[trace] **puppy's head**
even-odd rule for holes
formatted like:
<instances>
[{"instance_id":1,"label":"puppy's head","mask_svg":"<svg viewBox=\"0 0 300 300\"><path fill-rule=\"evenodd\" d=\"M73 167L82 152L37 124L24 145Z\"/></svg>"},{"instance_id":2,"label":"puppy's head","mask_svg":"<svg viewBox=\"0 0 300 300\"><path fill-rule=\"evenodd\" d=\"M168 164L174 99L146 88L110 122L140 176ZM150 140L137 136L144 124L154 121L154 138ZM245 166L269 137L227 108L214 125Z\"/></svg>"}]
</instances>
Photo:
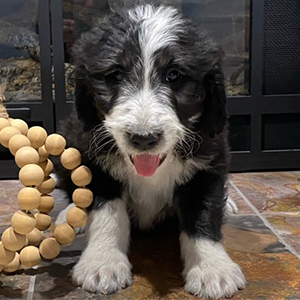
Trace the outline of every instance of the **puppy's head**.
<instances>
[{"instance_id":1,"label":"puppy's head","mask_svg":"<svg viewBox=\"0 0 300 300\"><path fill-rule=\"evenodd\" d=\"M113 140L113 144L128 162L133 162L139 175L151 176L168 155L174 155L178 152L186 156L194 151L193 146L199 139L212 137L222 132L226 120L225 101L226 100L223 82L223 75L220 65L220 50L211 43L192 22L182 17L176 9L169 7L156 7L144 5L112 15L101 25L83 36L74 49L76 69L76 105L79 118L83 121L86 130L97 128L98 143L108 143Z\"/></svg>"}]
</instances>

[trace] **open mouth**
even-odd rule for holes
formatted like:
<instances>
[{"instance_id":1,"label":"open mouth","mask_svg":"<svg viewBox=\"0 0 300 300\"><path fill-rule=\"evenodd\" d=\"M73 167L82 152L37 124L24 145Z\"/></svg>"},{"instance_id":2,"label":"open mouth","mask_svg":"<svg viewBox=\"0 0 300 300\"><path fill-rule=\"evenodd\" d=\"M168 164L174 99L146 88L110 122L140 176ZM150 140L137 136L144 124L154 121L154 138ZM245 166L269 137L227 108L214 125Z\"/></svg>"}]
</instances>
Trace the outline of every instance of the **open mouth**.
<instances>
[{"instance_id":1,"label":"open mouth","mask_svg":"<svg viewBox=\"0 0 300 300\"><path fill-rule=\"evenodd\" d=\"M132 154L131 156L130 154L130 159L134 165L137 173L141 176L147 177L151 177L156 171L158 167L162 164L166 157L166 155L164 154L157 155L143 154L137 154L139 155Z\"/></svg>"}]
</instances>

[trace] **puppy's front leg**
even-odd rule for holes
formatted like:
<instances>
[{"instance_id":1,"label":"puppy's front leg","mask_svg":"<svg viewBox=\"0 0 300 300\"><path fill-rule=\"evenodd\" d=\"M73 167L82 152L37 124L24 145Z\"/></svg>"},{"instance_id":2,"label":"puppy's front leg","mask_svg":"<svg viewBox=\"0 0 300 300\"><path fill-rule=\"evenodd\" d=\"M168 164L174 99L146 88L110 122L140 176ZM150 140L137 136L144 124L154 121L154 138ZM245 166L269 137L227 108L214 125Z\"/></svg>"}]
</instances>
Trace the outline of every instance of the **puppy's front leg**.
<instances>
[{"instance_id":1,"label":"puppy's front leg","mask_svg":"<svg viewBox=\"0 0 300 300\"><path fill-rule=\"evenodd\" d=\"M87 248L84 251L79 261L75 266L73 270L73 279L78 285L82 285L83 289L92 292L100 292L104 294L109 294L132 284L131 266L126 254L128 249L130 236L130 222L127 213L125 203L120 199L115 199L105 203L98 210L91 212L91 221L88 232L89 235Z\"/></svg>"},{"instance_id":2,"label":"puppy's front leg","mask_svg":"<svg viewBox=\"0 0 300 300\"><path fill-rule=\"evenodd\" d=\"M224 181L217 173L199 172L192 181L179 189L179 215L182 229L180 238L181 252L184 263L184 269L183 273L186 282L185 289L189 292L195 295L212 299L218 299L224 297L230 297L241 288L245 287L245 279L239 266L231 260L220 241L221 239L221 227L224 208Z\"/></svg>"}]
</instances>

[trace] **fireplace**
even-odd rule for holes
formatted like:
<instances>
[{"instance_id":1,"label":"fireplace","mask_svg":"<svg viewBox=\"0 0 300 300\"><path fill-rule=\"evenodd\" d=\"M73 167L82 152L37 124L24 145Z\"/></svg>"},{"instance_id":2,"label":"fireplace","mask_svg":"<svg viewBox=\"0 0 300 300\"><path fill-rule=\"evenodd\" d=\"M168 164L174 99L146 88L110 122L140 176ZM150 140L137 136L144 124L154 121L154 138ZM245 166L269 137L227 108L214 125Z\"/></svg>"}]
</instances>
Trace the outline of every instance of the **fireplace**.
<instances>
[{"instance_id":1,"label":"fireplace","mask_svg":"<svg viewBox=\"0 0 300 300\"><path fill-rule=\"evenodd\" d=\"M179 9L188 17L192 19L218 43L222 46L224 53L223 69L225 74L230 126L230 141L232 152L232 171L280 169L295 169L300 167L300 54L300 2L296 0L158 0L150 2L171 4ZM74 42L83 33L99 23L111 10L120 7L124 1L126 5L131 5L136 1L108 0L104 1L88 0L13 0L0 2L0 92L5 96L5 102L11 116L25 118L30 125L43 125L50 133L55 131L58 122L68 114L72 108L75 87L73 66L70 51ZM15 176L17 170L13 165L12 158L8 151L0 148L0 170L11 170L0 174L1 178Z\"/></svg>"}]
</instances>

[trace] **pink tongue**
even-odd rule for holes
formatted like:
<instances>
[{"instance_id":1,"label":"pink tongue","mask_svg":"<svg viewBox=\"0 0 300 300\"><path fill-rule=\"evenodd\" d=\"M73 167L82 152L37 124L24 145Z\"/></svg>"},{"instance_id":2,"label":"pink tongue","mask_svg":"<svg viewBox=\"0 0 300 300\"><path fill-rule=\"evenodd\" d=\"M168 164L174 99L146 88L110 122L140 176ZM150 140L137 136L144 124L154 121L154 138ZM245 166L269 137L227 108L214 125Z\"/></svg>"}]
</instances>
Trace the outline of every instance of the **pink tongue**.
<instances>
[{"instance_id":1,"label":"pink tongue","mask_svg":"<svg viewBox=\"0 0 300 300\"><path fill-rule=\"evenodd\" d=\"M141 176L149 177L153 175L158 167L160 163L160 159L158 155L156 156L145 154L140 154L142 155L137 155L133 157L134 166L135 166L137 173Z\"/></svg>"}]
</instances>

